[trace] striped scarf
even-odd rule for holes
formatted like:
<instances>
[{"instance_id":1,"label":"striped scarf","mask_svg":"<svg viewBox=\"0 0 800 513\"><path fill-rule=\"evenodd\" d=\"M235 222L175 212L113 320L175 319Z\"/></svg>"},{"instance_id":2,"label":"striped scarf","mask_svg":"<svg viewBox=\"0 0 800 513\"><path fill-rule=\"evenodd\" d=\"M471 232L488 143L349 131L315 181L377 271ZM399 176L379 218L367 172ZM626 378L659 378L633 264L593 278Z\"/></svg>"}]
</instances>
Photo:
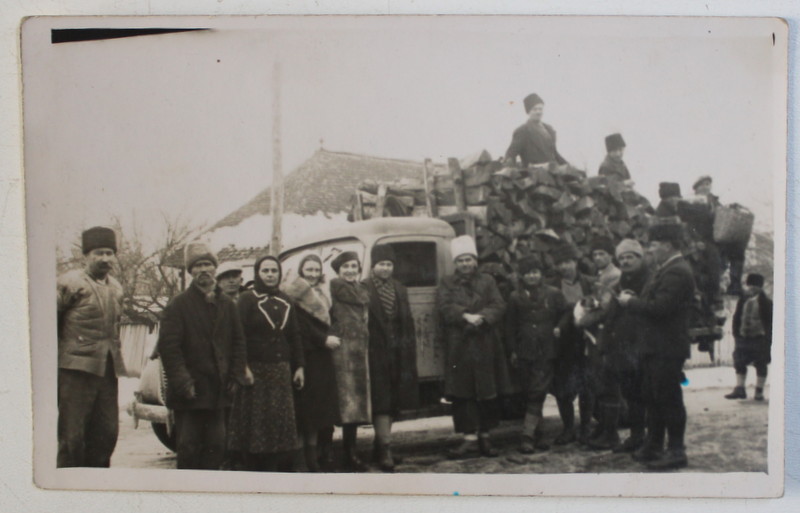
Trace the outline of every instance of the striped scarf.
<instances>
[{"instance_id":1,"label":"striped scarf","mask_svg":"<svg viewBox=\"0 0 800 513\"><path fill-rule=\"evenodd\" d=\"M385 280L380 279L373 275L373 281L377 291L379 299L386 315L390 318L394 316L396 304L395 288L391 279Z\"/></svg>"}]
</instances>

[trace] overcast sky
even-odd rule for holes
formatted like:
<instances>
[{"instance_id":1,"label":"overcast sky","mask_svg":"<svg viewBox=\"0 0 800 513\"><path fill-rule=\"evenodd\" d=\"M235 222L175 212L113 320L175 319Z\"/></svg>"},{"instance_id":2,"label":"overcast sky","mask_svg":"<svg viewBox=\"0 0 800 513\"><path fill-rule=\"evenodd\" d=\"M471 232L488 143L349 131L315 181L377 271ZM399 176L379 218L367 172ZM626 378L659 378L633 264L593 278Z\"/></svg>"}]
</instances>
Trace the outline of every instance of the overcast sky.
<instances>
[{"instance_id":1,"label":"overcast sky","mask_svg":"<svg viewBox=\"0 0 800 513\"><path fill-rule=\"evenodd\" d=\"M26 153L29 224L46 225L60 243L75 239L83 227L107 223L112 214L143 226L148 237L160 232L160 211L210 225L243 204L269 184L272 161L272 68L276 59L282 63L282 149L284 173L294 169L323 144L326 149L405 159L444 161L486 149L496 158L506 151L512 131L526 119L521 98L535 91L546 101L544 121L556 128L560 153L571 163L594 174L605 153L603 137L619 130L628 144L625 159L640 192L657 202L657 183L677 180L687 196L695 178L706 173L715 177L715 190L725 202L737 201L754 209L761 226L771 226L772 175L784 173L785 53L771 35L779 27L775 21L738 19L509 17L481 18L410 17L406 18L299 17L169 20L173 26L215 26L209 31L55 45L49 44L49 19L25 27L23 45ZM163 18L156 23L113 20L103 26L166 26ZM97 26L97 20L59 21L59 26Z\"/></svg>"}]
</instances>

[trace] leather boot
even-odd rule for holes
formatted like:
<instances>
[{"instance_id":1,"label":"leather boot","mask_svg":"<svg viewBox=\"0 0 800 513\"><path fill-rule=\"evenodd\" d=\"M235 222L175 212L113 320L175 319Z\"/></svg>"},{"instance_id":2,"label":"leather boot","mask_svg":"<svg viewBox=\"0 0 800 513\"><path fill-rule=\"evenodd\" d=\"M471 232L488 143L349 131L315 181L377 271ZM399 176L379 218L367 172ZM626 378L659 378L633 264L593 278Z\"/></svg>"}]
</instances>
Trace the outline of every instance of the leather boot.
<instances>
[{"instance_id":1,"label":"leather boot","mask_svg":"<svg viewBox=\"0 0 800 513\"><path fill-rule=\"evenodd\" d=\"M727 399L746 399L747 397L746 391L744 387L736 386L732 392L724 396Z\"/></svg>"},{"instance_id":2,"label":"leather boot","mask_svg":"<svg viewBox=\"0 0 800 513\"><path fill-rule=\"evenodd\" d=\"M356 448L356 441L357 427L353 425L347 425L343 427L343 461L342 463L344 472L363 472L367 470L367 466L358 458Z\"/></svg>"},{"instance_id":3,"label":"leather boot","mask_svg":"<svg viewBox=\"0 0 800 513\"><path fill-rule=\"evenodd\" d=\"M613 449L620 444L619 436L617 431L617 427L619 415L619 405L608 403L603 405L602 428L600 435L588 441L589 447L594 450L609 450Z\"/></svg>"},{"instance_id":4,"label":"leather boot","mask_svg":"<svg viewBox=\"0 0 800 513\"><path fill-rule=\"evenodd\" d=\"M475 455L478 451L478 444L477 440L468 440L464 439L460 445L448 451L447 454L448 459L461 459Z\"/></svg>"},{"instance_id":5,"label":"leather boot","mask_svg":"<svg viewBox=\"0 0 800 513\"><path fill-rule=\"evenodd\" d=\"M763 388L756 387L755 391L754 400L759 401L763 401L765 398L763 394Z\"/></svg>"},{"instance_id":6,"label":"leather boot","mask_svg":"<svg viewBox=\"0 0 800 513\"><path fill-rule=\"evenodd\" d=\"M670 448L659 458L646 463L648 469L653 470L670 470L687 467L688 463L688 459L684 448Z\"/></svg>"},{"instance_id":7,"label":"leather boot","mask_svg":"<svg viewBox=\"0 0 800 513\"><path fill-rule=\"evenodd\" d=\"M532 413L526 413L523 423L520 445L519 446L518 451L523 454L533 454L536 450L534 438L537 430L540 419L539 416Z\"/></svg>"},{"instance_id":8,"label":"leather boot","mask_svg":"<svg viewBox=\"0 0 800 513\"><path fill-rule=\"evenodd\" d=\"M391 449L389 444L380 444L378 452L378 464L380 469L384 472L394 472L395 464L392 456Z\"/></svg>"},{"instance_id":9,"label":"leather boot","mask_svg":"<svg viewBox=\"0 0 800 513\"><path fill-rule=\"evenodd\" d=\"M318 434L317 443L317 460L321 471L326 472L331 472L334 468L332 445L333 428L320 430Z\"/></svg>"},{"instance_id":10,"label":"leather boot","mask_svg":"<svg viewBox=\"0 0 800 513\"><path fill-rule=\"evenodd\" d=\"M496 448L495 449L491 443L490 438L488 434L481 434L479 437L479 449L482 456L489 457L494 457L498 456L498 452Z\"/></svg>"},{"instance_id":11,"label":"leather boot","mask_svg":"<svg viewBox=\"0 0 800 513\"><path fill-rule=\"evenodd\" d=\"M372 459L373 463L379 464L381 456L380 449L380 445L381 445L377 437L374 439L373 446ZM402 463L403 459L402 457L392 453L392 460L394 465L398 465Z\"/></svg>"},{"instance_id":12,"label":"leather boot","mask_svg":"<svg viewBox=\"0 0 800 513\"><path fill-rule=\"evenodd\" d=\"M318 460L317 449L317 445L306 444L304 447L304 454L306 466L308 472L320 472L320 466Z\"/></svg>"}]
</instances>

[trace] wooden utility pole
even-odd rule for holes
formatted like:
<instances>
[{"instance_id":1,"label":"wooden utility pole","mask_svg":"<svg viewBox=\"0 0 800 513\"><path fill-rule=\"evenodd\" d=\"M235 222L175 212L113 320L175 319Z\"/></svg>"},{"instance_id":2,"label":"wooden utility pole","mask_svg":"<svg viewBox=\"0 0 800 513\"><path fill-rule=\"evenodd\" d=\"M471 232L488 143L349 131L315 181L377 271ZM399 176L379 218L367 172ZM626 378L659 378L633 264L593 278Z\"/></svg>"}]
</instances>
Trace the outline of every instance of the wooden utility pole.
<instances>
[{"instance_id":1,"label":"wooden utility pole","mask_svg":"<svg viewBox=\"0 0 800 513\"><path fill-rule=\"evenodd\" d=\"M272 235L270 245L270 254L277 257L281 251L282 231L282 216L284 208L284 193L282 167L281 142L281 99L280 95L281 83L280 63L276 59L273 71L273 96L272 111L273 115L272 140L272 150L273 156L271 194Z\"/></svg>"}]
</instances>

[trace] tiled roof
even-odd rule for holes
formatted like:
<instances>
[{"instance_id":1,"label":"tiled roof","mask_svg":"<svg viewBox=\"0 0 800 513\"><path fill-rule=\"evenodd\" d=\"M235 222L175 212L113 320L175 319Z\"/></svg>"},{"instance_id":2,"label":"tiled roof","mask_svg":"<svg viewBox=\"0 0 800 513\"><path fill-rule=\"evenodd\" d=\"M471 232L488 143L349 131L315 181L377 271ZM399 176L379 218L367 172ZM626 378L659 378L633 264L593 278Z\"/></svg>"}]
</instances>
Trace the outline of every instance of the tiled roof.
<instances>
[{"instance_id":1,"label":"tiled roof","mask_svg":"<svg viewBox=\"0 0 800 513\"><path fill-rule=\"evenodd\" d=\"M284 183L285 194L284 211L304 215L310 215L320 212L332 214L348 211L351 199L358 184L366 180L389 182L404 178L421 180L423 175L423 163L340 152L334 152L320 149L310 158L294 170L286 175ZM210 230L228 226L235 226L253 215L270 215L271 188L267 187L248 202L213 225Z\"/></svg>"}]
</instances>

